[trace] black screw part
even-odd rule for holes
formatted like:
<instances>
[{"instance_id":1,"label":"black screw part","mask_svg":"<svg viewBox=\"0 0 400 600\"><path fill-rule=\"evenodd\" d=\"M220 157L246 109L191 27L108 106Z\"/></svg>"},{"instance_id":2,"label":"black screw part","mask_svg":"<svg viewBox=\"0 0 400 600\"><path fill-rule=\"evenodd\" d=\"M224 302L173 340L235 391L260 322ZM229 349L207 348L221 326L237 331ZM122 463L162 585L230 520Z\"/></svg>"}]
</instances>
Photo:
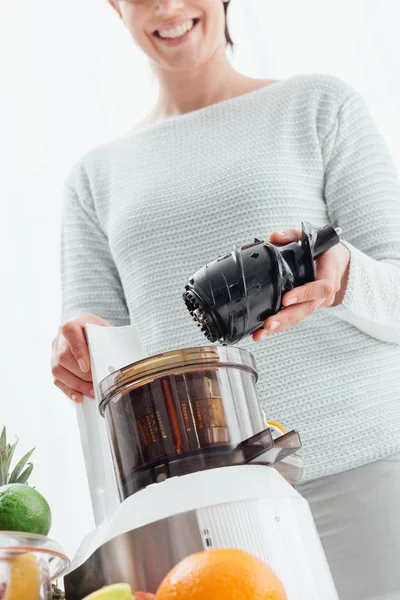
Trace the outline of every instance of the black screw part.
<instances>
[{"instance_id":1,"label":"black screw part","mask_svg":"<svg viewBox=\"0 0 400 600\"><path fill-rule=\"evenodd\" d=\"M300 241L277 247L270 243L257 240L240 248L235 245L231 254L220 257L196 272L190 279L183 296L187 309L208 340L212 343L234 344L260 327L263 321L280 310L283 294L293 288L315 280L315 269L314 260L330 248L340 242L339 232L329 225L322 228L316 227L308 223L302 223L303 237Z\"/></svg>"}]
</instances>

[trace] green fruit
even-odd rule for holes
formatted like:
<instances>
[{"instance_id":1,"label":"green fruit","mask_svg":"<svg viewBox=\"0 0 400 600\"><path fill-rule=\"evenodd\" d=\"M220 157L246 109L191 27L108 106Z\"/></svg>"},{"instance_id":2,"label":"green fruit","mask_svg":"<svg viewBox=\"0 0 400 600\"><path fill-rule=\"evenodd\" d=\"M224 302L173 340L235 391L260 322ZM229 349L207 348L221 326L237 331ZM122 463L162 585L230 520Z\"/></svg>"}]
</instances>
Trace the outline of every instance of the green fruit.
<instances>
[{"instance_id":1,"label":"green fruit","mask_svg":"<svg viewBox=\"0 0 400 600\"><path fill-rule=\"evenodd\" d=\"M51 513L50 508L47 502L39 492L27 485L23 484L11 484L0 487L0 530L13 531L18 531L43 535L47 535L51 526Z\"/></svg>"},{"instance_id":2,"label":"green fruit","mask_svg":"<svg viewBox=\"0 0 400 600\"><path fill-rule=\"evenodd\" d=\"M127 584L115 584L101 589L87 596L84 600L135 600L135 597L132 592L131 587Z\"/></svg>"}]
</instances>

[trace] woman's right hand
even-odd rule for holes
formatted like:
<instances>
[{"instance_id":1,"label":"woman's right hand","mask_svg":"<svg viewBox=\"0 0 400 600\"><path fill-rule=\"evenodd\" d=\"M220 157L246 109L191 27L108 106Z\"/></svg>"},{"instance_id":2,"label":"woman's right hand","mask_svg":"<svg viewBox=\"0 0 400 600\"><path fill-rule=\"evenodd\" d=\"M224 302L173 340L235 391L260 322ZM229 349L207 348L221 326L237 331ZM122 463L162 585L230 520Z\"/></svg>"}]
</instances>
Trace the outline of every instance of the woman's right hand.
<instances>
[{"instance_id":1,"label":"woman's right hand","mask_svg":"<svg viewBox=\"0 0 400 600\"><path fill-rule=\"evenodd\" d=\"M86 324L92 324L100 326L111 326L108 322L101 318L88 313L82 313L78 317L63 324L59 329L58 334L52 343L52 354L51 363L53 376L55 385L74 402L79 403L83 402L83 396L95 397L93 387L92 376L90 366L90 357L85 332L85 328Z\"/></svg>"}]
</instances>

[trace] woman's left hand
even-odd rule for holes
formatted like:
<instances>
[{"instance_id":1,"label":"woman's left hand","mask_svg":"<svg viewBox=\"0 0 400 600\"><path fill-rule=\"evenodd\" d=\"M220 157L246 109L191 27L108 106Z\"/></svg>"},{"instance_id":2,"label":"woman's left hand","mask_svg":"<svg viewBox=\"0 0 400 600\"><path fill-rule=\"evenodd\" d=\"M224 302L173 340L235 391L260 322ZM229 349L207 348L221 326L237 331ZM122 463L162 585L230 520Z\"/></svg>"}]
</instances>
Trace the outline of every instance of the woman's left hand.
<instances>
[{"instance_id":1,"label":"woman's left hand","mask_svg":"<svg viewBox=\"0 0 400 600\"><path fill-rule=\"evenodd\" d=\"M320 308L337 305L342 302L346 290L350 260L349 250L341 243L328 250L316 260L316 281L294 288L285 294L282 301L284 308L266 320L263 326L252 334L253 340L257 342L274 333L280 332L302 321ZM271 233L270 242L276 245L285 245L301 239L303 230L297 229L289 229L282 233Z\"/></svg>"}]
</instances>

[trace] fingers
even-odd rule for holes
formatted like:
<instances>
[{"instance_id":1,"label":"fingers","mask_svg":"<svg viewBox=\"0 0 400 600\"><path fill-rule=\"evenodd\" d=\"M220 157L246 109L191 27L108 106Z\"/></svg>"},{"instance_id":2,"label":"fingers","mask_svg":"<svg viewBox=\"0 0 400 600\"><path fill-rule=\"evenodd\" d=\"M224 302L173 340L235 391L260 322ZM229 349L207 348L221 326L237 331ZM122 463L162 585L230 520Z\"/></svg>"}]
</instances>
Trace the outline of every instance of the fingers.
<instances>
[{"instance_id":1,"label":"fingers","mask_svg":"<svg viewBox=\"0 0 400 600\"><path fill-rule=\"evenodd\" d=\"M303 233L301 229L292 228L286 230L283 232L274 232L270 234L269 240L272 244L279 245L283 245L298 241L302 238Z\"/></svg>"},{"instance_id":2,"label":"fingers","mask_svg":"<svg viewBox=\"0 0 400 600\"><path fill-rule=\"evenodd\" d=\"M330 251L328 251L317 260L316 265L316 280L325 280L329 282L331 286L331 293L328 295L324 306L330 306L334 304L337 292L341 289L342 281L342 276L340 266L337 262L331 259Z\"/></svg>"},{"instance_id":3,"label":"fingers","mask_svg":"<svg viewBox=\"0 0 400 600\"><path fill-rule=\"evenodd\" d=\"M93 387L93 383L90 381L85 381L81 379L60 365L56 365L53 369L53 374L54 380L60 381L67 387L72 390L76 393L78 392L84 396L95 397Z\"/></svg>"},{"instance_id":4,"label":"fingers","mask_svg":"<svg viewBox=\"0 0 400 600\"><path fill-rule=\"evenodd\" d=\"M321 308L332 304L336 295L337 277L336 270L331 268L329 264L321 266L319 274L331 278L318 280L293 289L285 295L282 301L284 308L276 314L268 318L265 322L263 328L253 333L253 337L254 341L260 341L273 333L278 333L299 323L309 317L312 313Z\"/></svg>"},{"instance_id":5,"label":"fingers","mask_svg":"<svg viewBox=\"0 0 400 600\"><path fill-rule=\"evenodd\" d=\"M73 390L67 386L62 382L56 379L55 378L54 383L67 397L69 397L74 403L79 404L83 402L83 395Z\"/></svg>"},{"instance_id":6,"label":"fingers","mask_svg":"<svg viewBox=\"0 0 400 600\"><path fill-rule=\"evenodd\" d=\"M324 300L324 301L334 293L334 287L330 281L323 279L295 288L284 295L282 302L283 306L287 307L295 304L299 304L316 300Z\"/></svg>"},{"instance_id":7,"label":"fingers","mask_svg":"<svg viewBox=\"0 0 400 600\"><path fill-rule=\"evenodd\" d=\"M308 302L304 302L298 305L291 306L282 310L276 314L268 318L265 322L263 327L252 334L253 340L258 342L273 334L281 332L299 323L309 317L314 312L320 308L323 300L319 299Z\"/></svg>"},{"instance_id":8,"label":"fingers","mask_svg":"<svg viewBox=\"0 0 400 600\"><path fill-rule=\"evenodd\" d=\"M75 402L82 402L84 396L95 397L93 387L92 376L90 369L90 357L87 342L85 335L85 328L86 324L92 324L102 326L111 326L108 322L101 318L88 313L82 313L76 318L68 322L61 326L55 339L52 343L52 355L51 362L54 384L65 394Z\"/></svg>"},{"instance_id":9,"label":"fingers","mask_svg":"<svg viewBox=\"0 0 400 600\"><path fill-rule=\"evenodd\" d=\"M335 246L320 256L316 262L316 281L295 288L286 293L282 300L283 309L265 321L264 326L253 333L253 341L260 341L273 333L278 333L301 322L308 317L315 311L321 308L337 304L337 295L342 289L344 272L348 272L350 257L349 253L342 250L339 246ZM289 229L284 232L270 234L270 241L275 244L287 244L301 239L303 234L300 229Z\"/></svg>"},{"instance_id":10,"label":"fingers","mask_svg":"<svg viewBox=\"0 0 400 600\"><path fill-rule=\"evenodd\" d=\"M84 332L84 325L78 321L75 320L67 322L61 326L60 331L61 335L66 339L71 352L82 373L88 373L90 369L90 363L89 352Z\"/></svg>"},{"instance_id":11,"label":"fingers","mask_svg":"<svg viewBox=\"0 0 400 600\"><path fill-rule=\"evenodd\" d=\"M55 385L66 395L75 402L79 403L83 401L83 395L95 398L93 387L91 373L86 374L82 374L74 359L65 339L64 342L65 350L58 352L56 344L57 340L54 341L53 346L52 367L53 380ZM66 367L62 365L70 365Z\"/></svg>"},{"instance_id":12,"label":"fingers","mask_svg":"<svg viewBox=\"0 0 400 600\"><path fill-rule=\"evenodd\" d=\"M328 306L333 303L335 296L341 285L341 276L340 269L337 263L332 257L328 251L317 260L316 265L316 281L295 288L286 293L282 301L283 306L287 307L294 304L299 304L303 302L308 302L319 299L323 301L322 306Z\"/></svg>"},{"instance_id":13,"label":"fingers","mask_svg":"<svg viewBox=\"0 0 400 600\"><path fill-rule=\"evenodd\" d=\"M58 338L56 348L52 356L52 364L53 376L54 374L54 369L59 365L63 367L84 381L92 381L92 375L90 370L86 373L83 374L72 353L67 340L60 334Z\"/></svg>"}]
</instances>

